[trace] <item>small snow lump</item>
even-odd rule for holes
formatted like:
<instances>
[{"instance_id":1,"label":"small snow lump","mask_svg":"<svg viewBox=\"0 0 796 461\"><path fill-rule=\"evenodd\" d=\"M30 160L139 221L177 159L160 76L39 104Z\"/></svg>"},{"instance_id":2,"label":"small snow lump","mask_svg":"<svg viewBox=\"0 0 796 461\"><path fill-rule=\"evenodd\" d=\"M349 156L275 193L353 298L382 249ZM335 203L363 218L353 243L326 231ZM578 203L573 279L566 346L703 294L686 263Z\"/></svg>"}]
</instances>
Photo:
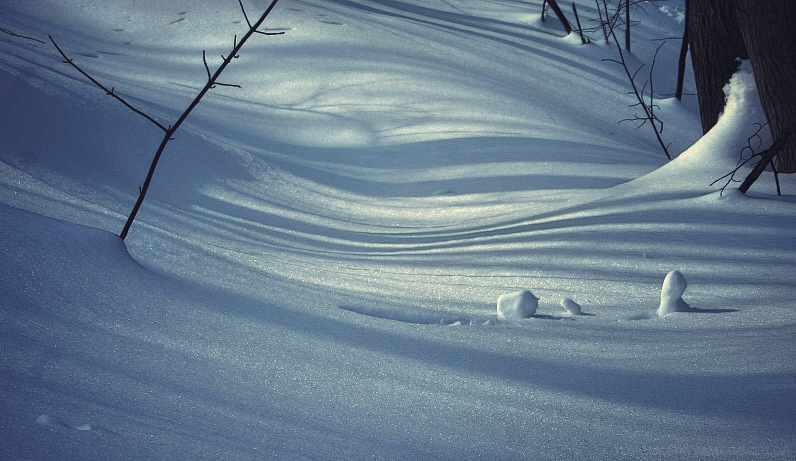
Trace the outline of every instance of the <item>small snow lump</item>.
<instances>
[{"instance_id":1,"label":"small snow lump","mask_svg":"<svg viewBox=\"0 0 796 461\"><path fill-rule=\"evenodd\" d=\"M533 317L538 307L538 302L539 298L535 297L528 289L506 294L500 296L497 301L497 309L498 319L516 320Z\"/></svg>"},{"instance_id":2,"label":"small snow lump","mask_svg":"<svg viewBox=\"0 0 796 461\"><path fill-rule=\"evenodd\" d=\"M569 298L563 298L560 304L567 312L567 314L573 316L582 314L581 306Z\"/></svg>"},{"instance_id":3,"label":"small snow lump","mask_svg":"<svg viewBox=\"0 0 796 461\"><path fill-rule=\"evenodd\" d=\"M689 305L681 298L687 287L687 282L679 271L675 270L668 273L663 282L661 293L661 299L657 314L661 316L674 312L679 312L689 310Z\"/></svg>"}]
</instances>

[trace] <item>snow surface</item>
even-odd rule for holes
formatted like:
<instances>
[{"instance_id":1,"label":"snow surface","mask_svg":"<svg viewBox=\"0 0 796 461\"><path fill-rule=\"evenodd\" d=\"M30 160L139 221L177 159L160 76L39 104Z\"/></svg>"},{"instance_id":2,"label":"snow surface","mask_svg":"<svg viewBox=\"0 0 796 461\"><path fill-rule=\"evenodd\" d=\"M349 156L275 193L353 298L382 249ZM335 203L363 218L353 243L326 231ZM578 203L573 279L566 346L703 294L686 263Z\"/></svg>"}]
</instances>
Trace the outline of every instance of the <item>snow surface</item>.
<instances>
[{"instance_id":1,"label":"snow surface","mask_svg":"<svg viewBox=\"0 0 796 461\"><path fill-rule=\"evenodd\" d=\"M0 27L44 42L0 35L0 459L792 459L796 453L796 287L796 179L782 176L784 197L774 195L773 176L767 173L747 196L709 184L732 169L763 117L748 65L728 85L728 105L718 125L703 138L693 96L671 100L679 42L664 45L653 72L664 138L678 158L667 164L649 127L617 122L636 113L622 68L603 59L617 56L598 36L586 47L553 20L539 21L541 1L281 0L265 27L285 35L253 37L222 78L243 88L215 88L168 145L140 214L125 243L117 239L160 138L159 130L85 81L46 42L49 33L82 68L166 125L172 123L204 83L203 49L215 68L245 27L236 1L64 1L2 2ZM632 65L649 64L659 39L681 34L683 1L650 2L636 10ZM534 317L506 323L495 316L495 300L502 294L530 288L540 299ZM675 269L688 276L690 310L658 317L662 278ZM563 315L559 301L566 298L587 305L588 315ZM582 22L594 25L593 1L577 0ZM266 7L266 1L244 1L251 17ZM695 91L689 74L685 93Z\"/></svg>"}]
</instances>

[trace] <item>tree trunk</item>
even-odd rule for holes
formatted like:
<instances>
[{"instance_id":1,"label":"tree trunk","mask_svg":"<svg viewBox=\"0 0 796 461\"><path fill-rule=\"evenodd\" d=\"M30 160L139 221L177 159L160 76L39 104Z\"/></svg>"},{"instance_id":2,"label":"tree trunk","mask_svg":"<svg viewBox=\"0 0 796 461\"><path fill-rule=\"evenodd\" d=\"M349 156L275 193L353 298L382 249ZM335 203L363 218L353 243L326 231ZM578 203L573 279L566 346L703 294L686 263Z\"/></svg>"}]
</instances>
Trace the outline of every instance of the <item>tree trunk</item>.
<instances>
[{"instance_id":1,"label":"tree trunk","mask_svg":"<svg viewBox=\"0 0 796 461\"><path fill-rule=\"evenodd\" d=\"M796 0L735 0L737 22L751 61L759 94L774 140L787 136L786 130L796 118L796 38L794 38L794 18L796 18ZM796 138L790 137L777 155L779 171L786 173L796 173Z\"/></svg>"},{"instance_id":2,"label":"tree trunk","mask_svg":"<svg viewBox=\"0 0 796 461\"><path fill-rule=\"evenodd\" d=\"M796 15L796 0L690 0L687 5L688 32L703 129L705 133L714 126L725 105L725 96L722 89L738 66L737 59L750 59L762 105L775 140L783 135L787 127L796 116L796 52L796 40L793 33L793 19ZM796 174L796 139L790 139L778 154L779 171Z\"/></svg>"},{"instance_id":3,"label":"tree trunk","mask_svg":"<svg viewBox=\"0 0 796 461\"><path fill-rule=\"evenodd\" d=\"M738 68L737 58L749 59L738 27L735 21L735 15L730 12L733 0L691 0L688 4L688 31L703 132L709 131L716 123L725 106L725 96L723 88Z\"/></svg>"},{"instance_id":4,"label":"tree trunk","mask_svg":"<svg viewBox=\"0 0 796 461\"><path fill-rule=\"evenodd\" d=\"M546 0L546 2L554 12L557 17L562 24L567 34L571 33L572 29L571 26L558 5L556 0Z\"/></svg>"},{"instance_id":5,"label":"tree trunk","mask_svg":"<svg viewBox=\"0 0 796 461\"><path fill-rule=\"evenodd\" d=\"M690 42L688 34L689 30L689 16L686 14L684 31L681 43L681 48L678 60L678 69L675 96L678 100L682 100L683 91L686 60ZM686 11L688 10L689 0L685 0Z\"/></svg>"},{"instance_id":6,"label":"tree trunk","mask_svg":"<svg viewBox=\"0 0 796 461\"><path fill-rule=\"evenodd\" d=\"M625 0L625 48L629 53L631 50L631 32L630 9L630 0Z\"/></svg>"}]
</instances>

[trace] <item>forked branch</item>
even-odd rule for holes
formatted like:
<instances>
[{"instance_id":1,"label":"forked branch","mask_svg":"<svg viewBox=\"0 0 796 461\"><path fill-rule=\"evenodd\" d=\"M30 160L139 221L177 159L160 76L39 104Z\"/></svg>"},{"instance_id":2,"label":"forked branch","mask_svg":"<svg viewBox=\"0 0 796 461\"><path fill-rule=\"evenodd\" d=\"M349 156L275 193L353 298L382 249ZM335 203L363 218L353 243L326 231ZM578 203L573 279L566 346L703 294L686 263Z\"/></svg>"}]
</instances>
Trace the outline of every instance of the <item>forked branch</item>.
<instances>
[{"instance_id":1,"label":"forked branch","mask_svg":"<svg viewBox=\"0 0 796 461\"><path fill-rule=\"evenodd\" d=\"M281 35L285 33L283 31L277 32L267 32L258 30L261 24L264 17L261 17L260 21L256 25L252 25L247 14L244 6L242 0L238 0L244 17L251 31L257 34L266 35ZM268 11L266 11L265 16L270 12L270 6ZM275 0L271 7L276 4ZM235 56L236 59L238 56Z\"/></svg>"},{"instance_id":2,"label":"forked branch","mask_svg":"<svg viewBox=\"0 0 796 461\"><path fill-rule=\"evenodd\" d=\"M0 27L0 32L4 33L13 37L21 38L37 42L42 44L46 44L47 43L43 41L36 38L16 33L8 29Z\"/></svg>"},{"instance_id":3,"label":"forked branch","mask_svg":"<svg viewBox=\"0 0 796 461\"><path fill-rule=\"evenodd\" d=\"M104 91L108 95L119 101L126 107L135 113L143 117L165 132L169 132L167 128L153 118L142 111L134 107L121 97L115 93L114 88L108 89L86 72L74 63L73 59L68 57L55 41L52 36L48 36L53 45L64 59L64 63L69 64L92 83Z\"/></svg>"},{"instance_id":4,"label":"forked branch","mask_svg":"<svg viewBox=\"0 0 796 461\"><path fill-rule=\"evenodd\" d=\"M175 123L168 128L155 154L144 182L140 190L139 196L119 237L125 239L143 201L148 189L158 162L167 144L172 138L172 136L209 90L219 85L226 86L237 86L218 82L218 78L231 61L239 56L239 51L250 37L255 34L270 35L278 35L283 33L266 33L258 30L275 6L278 0L273 0L257 21L253 25L249 19L241 0L238 0L249 29L239 41L234 37L232 50L223 60L220 66L212 74L207 63L205 51L203 54L203 60L208 77L207 82L194 99L180 116Z\"/></svg>"},{"instance_id":5,"label":"forked branch","mask_svg":"<svg viewBox=\"0 0 796 461\"><path fill-rule=\"evenodd\" d=\"M731 184L740 182L739 191L745 194L761 175L769 165L773 171L778 195L782 195L778 175L774 160L778 153L784 148L788 141L796 132L796 120L793 120L773 143L770 147L757 153L762 143L761 131L769 124L759 124L755 133L747 139L747 145L741 151L739 160L735 168L725 175L711 183L711 186L725 179L725 183L721 187L720 194ZM736 178L741 169L755 159L758 159L752 169L742 181Z\"/></svg>"},{"instance_id":6,"label":"forked branch","mask_svg":"<svg viewBox=\"0 0 796 461\"><path fill-rule=\"evenodd\" d=\"M648 81L640 90L635 80L638 73L644 66L639 67L635 72L631 73L624 55L621 45L612 28L610 35L613 39L618 51L620 59L604 59L604 61L614 62L622 66L627 76L632 89L632 93L638 102L630 107L641 107L643 111L643 116L636 115L632 118L621 121L640 121L639 128L647 123L651 125L657 140L667 158L671 160L671 156L668 150L668 146L663 141L661 135L663 128L663 122L660 120L655 112L656 106L654 102L654 91L652 75L658 52L663 45L659 46L653 58ZM646 102L643 95L647 88L647 84L649 84L649 102Z\"/></svg>"},{"instance_id":7,"label":"forked branch","mask_svg":"<svg viewBox=\"0 0 796 461\"><path fill-rule=\"evenodd\" d=\"M220 75L232 60L239 57L239 51L250 37L255 34L268 35L281 35L285 32L265 32L258 30L275 6L278 0L272 0L269 6L255 23L251 23L243 5L242 0L238 0L249 29L239 42L236 34L234 37L232 51L226 56L222 55L222 63L212 74L207 61L206 52L201 53L208 80L198 94L180 116L175 123L166 127L147 114L131 105L123 98L114 92L114 88L109 89L103 85L74 63L73 59L68 57L51 36L49 37L51 42L64 59L64 62L70 65L91 82L132 111L142 116L163 131L164 135L154 156L143 184L139 189L139 194L136 202L120 234L120 239L125 239L146 195L159 160L168 142L173 139L173 135L209 90L219 86L233 87L240 88L239 85L223 83L218 81ZM4 29L1 31L24 38L30 38L18 35Z\"/></svg>"}]
</instances>

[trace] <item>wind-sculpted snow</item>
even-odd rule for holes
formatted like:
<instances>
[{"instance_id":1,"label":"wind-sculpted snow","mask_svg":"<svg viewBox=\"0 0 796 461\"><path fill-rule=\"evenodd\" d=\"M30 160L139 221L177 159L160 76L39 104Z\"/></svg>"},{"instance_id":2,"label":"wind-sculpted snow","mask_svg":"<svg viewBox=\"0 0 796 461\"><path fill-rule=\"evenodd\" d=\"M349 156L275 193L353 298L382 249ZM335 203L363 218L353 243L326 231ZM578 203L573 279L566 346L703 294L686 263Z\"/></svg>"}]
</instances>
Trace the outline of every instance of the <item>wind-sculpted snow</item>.
<instances>
[{"instance_id":1,"label":"wind-sculpted snow","mask_svg":"<svg viewBox=\"0 0 796 461\"><path fill-rule=\"evenodd\" d=\"M687 286L687 282L681 273L675 270L667 274L664 280L661 292L661 301L657 311L658 315L664 315L675 312L683 312L689 310L690 306L682 298Z\"/></svg>"},{"instance_id":2,"label":"wind-sculpted snow","mask_svg":"<svg viewBox=\"0 0 796 461\"><path fill-rule=\"evenodd\" d=\"M167 126L204 85L203 49L212 70L246 26L236 1L155 1L73 2L9 2L0 9L0 27L41 41L0 34L0 403L0 459L791 459L794 452L794 380L796 182L782 174L783 197L777 197L770 172L746 195L708 185L735 167L739 152L764 119L747 63L727 85L728 106L715 129L702 137L690 72L683 102L671 100L679 42L663 46L654 70L657 109L676 160L667 163L650 131L617 121L634 116L625 74L602 60L616 55L597 35L588 47L564 33L554 17L539 21L540 2L281 0L264 28L285 35L253 37L221 79L242 88L215 87L164 151L144 206L124 243L117 238L162 133L82 79L45 40L51 34L79 66ZM660 38L681 36L683 3L647 2L634 12L632 65L649 64ZM576 0L582 23L595 25L594 1ZM250 17L266 3L243 0ZM498 314L500 296L528 292L509 299Z\"/></svg>"}]
</instances>

